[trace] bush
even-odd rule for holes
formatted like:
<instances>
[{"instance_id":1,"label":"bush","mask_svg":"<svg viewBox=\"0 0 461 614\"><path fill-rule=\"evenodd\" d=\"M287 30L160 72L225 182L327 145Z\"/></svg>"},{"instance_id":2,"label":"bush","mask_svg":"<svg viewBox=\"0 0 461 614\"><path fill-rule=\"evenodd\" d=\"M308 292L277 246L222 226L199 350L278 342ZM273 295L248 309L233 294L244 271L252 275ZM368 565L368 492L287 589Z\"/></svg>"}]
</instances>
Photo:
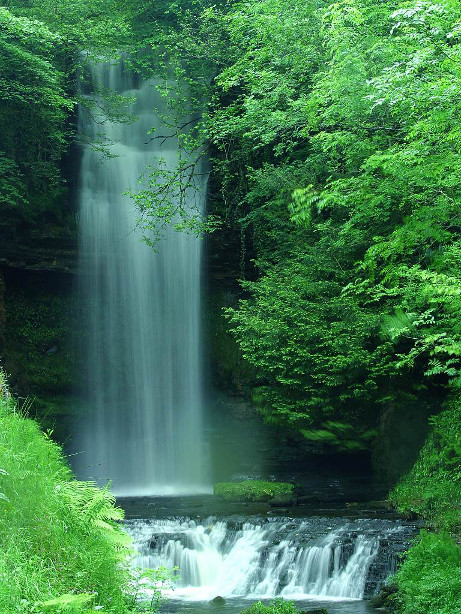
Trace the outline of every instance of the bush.
<instances>
[{"instance_id":1,"label":"bush","mask_svg":"<svg viewBox=\"0 0 461 614\"><path fill-rule=\"evenodd\" d=\"M229 501L248 501L257 502L279 500L284 500L288 502L294 499L294 484L279 482L271 482L255 480L245 480L247 481L232 483L218 483L214 485L214 494L223 498Z\"/></svg>"},{"instance_id":2,"label":"bush","mask_svg":"<svg viewBox=\"0 0 461 614\"><path fill-rule=\"evenodd\" d=\"M459 614L461 610L461 548L448 533L433 534L423 531L416 544L410 549L402 566L395 577L399 588L397 603L400 607L401 614L420 614L426 612L433 614Z\"/></svg>"},{"instance_id":3,"label":"bush","mask_svg":"<svg viewBox=\"0 0 461 614\"><path fill-rule=\"evenodd\" d=\"M5 614L31 614L35 612L89 612L99 605L108 613L125 614L129 612L127 593L131 577L127 567L127 556L130 551L130 540L117 522L122 519L122 511L114 506L114 499L107 488L99 489L92 484L75 480L63 458L60 447L43 434L35 422L20 415L12 399L5 395L6 389L4 380L0 372L1 386L0 409L0 613Z\"/></svg>"}]
</instances>

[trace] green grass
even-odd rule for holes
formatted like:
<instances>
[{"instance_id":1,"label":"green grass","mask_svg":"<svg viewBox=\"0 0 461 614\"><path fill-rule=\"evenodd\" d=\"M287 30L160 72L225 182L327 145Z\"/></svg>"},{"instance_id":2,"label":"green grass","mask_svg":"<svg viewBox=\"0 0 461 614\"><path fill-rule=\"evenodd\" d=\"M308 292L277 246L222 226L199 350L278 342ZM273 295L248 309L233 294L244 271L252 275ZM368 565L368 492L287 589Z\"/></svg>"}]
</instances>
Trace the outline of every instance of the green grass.
<instances>
[{"instance_id":1,"label":"green grass","mask_svg":"<svg viewBox=\"0 0 461 614\"><path fill-rule=\"evenodd\" d=\"M294 497L294 484L279 482L271 482L256 480L247 480L242 482L228 483L218 483L214 485L214 494L223 498L229 501L244 501L259 502L270 501L276 499L285 499L288 501Z\"/></svg>"},{"instance_id":2,"label":"green grass","mask_svg":"<svg viewBox=\"0 0 461 614\"><path fill-rule=\"evenodd\" d=\"M98 605L103 613L126 614L131 611L129 584L131 579L127 565L127 556L130 551L130 540L117 522L122 518L122 512L114 506L114 500L108 489L99 489L90 484L75 480L62 455L60 447L44 435L35 422L22 416L7 393L4 380L0 372L0 614L29 614L45 612L91 612Z\"/></svg>"}]
</instances>

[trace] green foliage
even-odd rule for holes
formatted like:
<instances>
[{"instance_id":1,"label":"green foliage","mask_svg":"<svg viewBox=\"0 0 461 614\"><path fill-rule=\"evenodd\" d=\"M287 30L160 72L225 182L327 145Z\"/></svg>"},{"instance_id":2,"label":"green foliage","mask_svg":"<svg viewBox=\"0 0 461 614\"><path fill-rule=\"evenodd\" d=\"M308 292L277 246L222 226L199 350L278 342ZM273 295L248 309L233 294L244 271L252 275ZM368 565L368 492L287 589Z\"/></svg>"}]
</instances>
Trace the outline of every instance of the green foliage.
<instances>
[{"instance_id":1,"label":"green foliage","mask_svg":"<svg viewBox=\"0 0 461 614\"><path fill-rule=\"evenodd\" d=\"M0 195L0 206L6 206L4 205L14 206L27 203L26 190L25 184L17 163L13 160L5 156L4 152L0 152L0 176L2 180L2 191Z\"/></svg>"},{"instance_id":2,"label":"green foliage","mask_svg":"<svg viewBox=\"0 0 461 614\"><path fill-rule=\"evenodd\" d=\"M295 606L293 602L279 598L272 601L268 604L264 604L260 601L255 603L248 608L242 610L242 613L249 614L299 614L300 610Z\"/></svg>"},{"instance_id":3,"label":"green foliage","mask_svg":"<svg viewBox=\"0 0 461 614\"><path fill-rule=\"evenodd\" d=\"M453 614L460 611L461 579L461 546L457 544L449 534L445 533L433 534L423 531L416 544L410 550L395 577L399 590L397 594L396 604L402 614L419 614L424 611L433 614Z\"/></svg>"},{"instance_id":4,"label":"green foliage","mask_svg":"<svg viewBox=\"0 0 461 614\"><path fill-rule=\"evenodd\" d=\"M406 514L417 514L428 519L436 526L446 530L461 531L461 409L457 395L442 413L432 419L432 431L425 444L416 463L408 475L404 477L390 495L390 499L395 503L400 511Z\"/></svg>"},{"instance_id":5,"label":"green foliage","mask_svg":"<svg viewBox=\"0 0 461 614\"><path fill-rule=\"evenodd\" d=\"M272 499L280 497L288 497L292 498L294 495L294 484L279 482L269 482L257 480L247 480L239 483L218 483L214 485L214 494L229 501L269 501Z\"/></svg>"},{"instance_id":6,"label":"green foliage","mask_svg":"<svg viewBox=\"0 0 461 614\"><path fill-rule=\"evenodd\" d=\"M140 215L140 225L146 233L146 241L155 248L158 240L169 226L177 231L198 234L206 232L211 233L222 224L219 217L209 212L203 213L200 198L206 188L206 179L209 174L208 159L209 155L208 114L207 108L212 90L210 82L217 69L221 57L226 54L225 31L222 26L222 14L219 8L206 1L195 0L178 3L166 1L159 3L133 3L133 26L138 38L138 53L132 55L130 62L140 74L156 79L158 90L164 98L164 109L155 111L163 120L163 127L159 134L154 127L149 133L149 138L164 143L169 141L179 154L174 168L156 156L144 174L142 187L131 194ZM146 28L146 20L152 19Z\"/></svg>"},{"instance_id":7,"label":"green foliage","mask_svg":"<svg viewBox=\"0 0 461 614\"><path fill-rule=\"evenodd\" d=\"M10 614L41 614L47 612L63 614L82 614L98 610L114 614L157 611L165 587L170 585L171 574L165 569L130 571L131 539L121 526L123 511L117 507L108 486L101 489L89 482L77 481L66 464L60 447L41 431L35 422L22 416L10 395L4 374L0 371L0 597L1 611ZM152 588L152 599L145 601L139 600L140 586Z\"/></svg>"},{"instance_id":8,"label":"green foliage","mask_svg":"<svg viewBox=\"0 0 461 614\"><path fill-rule=\"evenodd\" d=\"M403 514L416 514L429 520L440 532L434 534L423 532L416 544L409 551L395 578L399 589L396 599L398 610L404 614L416 614L425 610L439 614L450 614L459 610L461 589L461 547L452 537L459 535L461 527L461 413L459 401L459 379L453 382L453 393L442 413L432 419L432 430L415 464L408 474L402 478L389 497Z\"/></svg>"},{"instance_id":9,"label":"green foliage","mask_svg":"<svg viewBox=\"0 0 461 614\"><path fill-rule=\"evenodd\" d=\"M0 567L0 601L5 611L26 613L48 611L81 612L83 603L88 610L90 604L103 605L106 612L127 612L125 595L130 578L127 568L130 541L117 522L122 518L122 511L114 506L114 499L108 489L97 489L93 484L76 481L63 460L59 446L40 432L36 424L18 414L12 400L0 398L0 465L1 469L0 482L2 495L0 521L1 560Z\"/></svg>"},{"instance_id":10,"label":"green foliage","mask_svg":"<svg viewBox=\"0 0 461 614\"><path fill-rule=\"evenodd\" d=\"M46 225L52 220L62 227L74 226L66 183L70 155L75 156L70 147L77 139L76 111L78 102L95 115L103 108L105 116L118 121L130 121L125 112L126 99L102 88L98 99L82 96L76 80L84 83L86 75L84 67L88 60L120 59L120 53L133 45L131 24L132 18L131 3L117 0L72 1L66 0L6 0L0 12L0 120L2 127L0 138L0 177L2 184L0 200L4 226L10 229L15 226L24 234L24 223ZM108 152L107 144L96 144L104 154Z\"/></svg>"},{"instance_id":11,"label":"green foliage","mask_svg":"<svg viewBox=\"0 0 461 614\"><path fill-rule=\"evenodd\" d=\"M325 253L313 252L303 256L293 255L291 261L272 266L260 281L243 284L252 294L252 299L242 301L239 308L227 310L231 328L239 343L245 358L255 367L262 383L255 391L254 398L267 420L300 431L309 440L335 446L342 450L357 451L368 447L374 436L373 426L376 418L376 405L379 399L378 379L375 370L376 357L374 351L373 337L379 326L379 316L360 305L354 297L341 291L340 279L335 280L335 260L328 260L334 255L325 247ZM329 268L329 280L323 280L320 274ZM334 254L340 259L347 255Z\"/></svg>"},{"instance_id":12,"label":"green foliage","mask_svg":"<svg viewBox=\"0 0 461 614\"><path fill-rule=\"evenodd\" d=\"M187 154L168 178L163 168L154 169L150 188L134 197L149 227L174 220L179 211L163 200L163 185L185 194L197 172L201 153L207 143L214 169L213 209L252 237L260 279L242 284L246 293L238 308L227 310L228 323L246 360L255 368L260 382L253 395L267 420L302 432L307 439L354 451L370 446L382 407L404 398L413 404L427 389L443 398L448 382L459 374L461 344L459 283L460 201L459 182L460 154L456 119L460 103L460 55L459 16L454 1L389 3L358 0L343 2L260 0L210 6L206 3L165 4L167 11L153 34L142 30L158 59L147 53L137 60L145 70L170 76L164 92L175 115L172 130ZM179 128L187 113L199 113L191 129ZM186 218L179 226L194 226Z\"/></svg>"},{"instance_id":13,"label":"green foliage","mask_svg":"<svg viewBox=\"0 0 461 614\"><path fill-rule=\"evenodd\" d=\"M15 14L42 21L65 41L67 46L100 57L102 52L112 57L125 48L129 47L132 42L131 14L132 0L89 0L76 0L72 2L68 0L31 0L26 3L21 0L7 0L6 4ZM77 58L72 59L77 62Z\"/></svg>"},{"instance_id":14,"label":"green foliage","mask_svg":"<svg viewBox=\"0 0 461 614\"><path fill-rule=\"evenodd\" d=\"M457 377L461 365L459 244L461 226L459 181L460 155L457 122L461 99L459 13L453 1L392 3L357 0L337 3L263 0L228 5L215 20L228 47L219 57L203 129L212 143L214 162L228 219L239 217L242 228L251 230L260 274L258 281L242 284L248 294L237 309L227 310L230 326L246 360L256 368L260 384L254 394L266 419L301 431L311 440L326 442L345 450L369 447L381 408L405 397L414 404L425 389L443 399L450 380Z\"/></svg>"},{"instance_id":15,"label":"green foliage","mask_svg":"<svg viewBox=\"0 0 461 614\"><path fill-rule=\"evenodd\" d=\"M17 17L2 6L0 13L0 119L2 126L0 141L0 169L2 185L1 207L20 207L32 216L61 197L63 189L58 165L68 143L66 121L73 108L73 103L65 90L65 75L59 64L58 56L63 53L64 40L38 21L24 17ZM32 205L33 214L28 210Z\"/></svg>"},{"instance_id":16,"label":"green foliage","mask_svg":"<svg viewBox=\"0 0 461 614\"><path fill-rule=\"evenodd\" d=\"M54 599L41 602L38 606L45 612L54 612L73 613L77 614L81 612L88 612L95 611L90 607L86 608L85 606L90 606L92 601L94 600L94 595L86 594L75 595L71 594L66 594Z\"/></svg>"}]
</instances>

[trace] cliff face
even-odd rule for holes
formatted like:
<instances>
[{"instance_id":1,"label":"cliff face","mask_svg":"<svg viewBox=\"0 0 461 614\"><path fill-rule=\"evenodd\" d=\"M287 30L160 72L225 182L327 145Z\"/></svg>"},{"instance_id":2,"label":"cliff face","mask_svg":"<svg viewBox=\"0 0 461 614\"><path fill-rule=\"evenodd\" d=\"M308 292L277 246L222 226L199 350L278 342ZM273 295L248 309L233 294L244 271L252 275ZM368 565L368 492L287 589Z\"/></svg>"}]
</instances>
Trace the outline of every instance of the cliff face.
<instances>
[{"instance_id":1,"label":"cliff face","mask_svg":"<svg viewBox=\"0 0 461 614\"><path fill-rule=\"evenodd\" d=\"M74 272L76 268L77 256L77 215L70 203L64 202L59 209L27 212L13 208L2 210L0 221L0 265L14 269L44 271Z\"/></svg>"},{"instance_id":2,"label":"cliff face","mask_svg":"<svg viewBox=\"0 0 461 614\"><path fill-rule=\"evenodd\" d=\"M59 439L65 438L63 417L70 411L77 370L72 350L73 338L79 322L78 307L72 299L74 276L50 270L40 271L20 268L0 267L3 290L0 297L0 312L1 324L0 347L1 365L6 372L12 390L31 415L39 420L44 428L54 428Z\"/></svg>"},{"instance_id":3,"label":"cliff face","mask_svg":"<svg viewBox=\"0 0 461 614\"><path fill-rule=\"evenodd\" d=\"M61 418L70 408L73 376L71 331L75 329L75 322L78 318L71 300L77 263L77 218L70 199L66 198L52 208L44 206L42 211L31 207L31 211L12 207L2 211L0 222L0 363L8 375L11 389L32 416L37 417L45 428L55 428L62 423Z\"/></svg>"},{"instance_id":4,"label":"cliff face","mask_svg":"<svg viewBox=\"0 0 461 614\"><path fill-rule=\"evenodd\" d=\"M247 236L242 235L238 227L225 227L206 237L205 264L204 321L209 377L211 386L225 390L231 394L250 396L252 387L256 384L254 369L243 359L239 346L229 331L225 315L225 308L237 307L238 301L245 296L238 280L253 278L255 274L251 261L253 252Z\"/></svg>"},{"instance_id":5,"label":"cliff face","mask_svg":"<svg viewBox=\"0 0 461 614\"><path fill-rule=\"evenodd\" d=\"M0 264L11 269L38 271L76 272L77 248L76 232L70 230L66 236L61 233L62 229L52 224L37 225L33 226L25 223L7 227L0 228Z\"/></svg>"}]
</instances>

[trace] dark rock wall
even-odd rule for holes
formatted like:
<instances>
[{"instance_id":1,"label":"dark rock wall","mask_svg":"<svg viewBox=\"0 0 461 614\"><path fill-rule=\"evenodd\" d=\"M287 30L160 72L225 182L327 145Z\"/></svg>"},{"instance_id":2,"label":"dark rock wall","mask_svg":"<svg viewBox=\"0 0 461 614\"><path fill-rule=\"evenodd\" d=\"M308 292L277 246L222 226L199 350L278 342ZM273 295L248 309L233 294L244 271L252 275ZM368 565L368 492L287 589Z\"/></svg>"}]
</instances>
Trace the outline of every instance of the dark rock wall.
<instances>
[{"instance_id":1,"label":"dark rock wall","mask_svg":"<svg viewBox=\"0 0 461 614\"><path fill-rule=\"evenodd\" d=\"M69 211L63 220L53 219L52 215L45 214L35 221L26 220L12 215L9 221L4 218L0 226L0 265L11 269L45 271L72 272L76 270L77 240L77 215Z\"/></svg>"},{"instance_id":2,"label":"dark rock wall","mask_svg":"<svg viewBox=\"0 0 461 614\"><path fill-rule=\"evenodd\" d=\"M242 237L237 228L225 227L206 237L204 270L205 274L204 309L204 325L209 379L211 386L226 390L232 394L249 395L255 380L254 369L243 358L239 347L229 331L225 313L225 308L237 306L239 300L246 295L237 281L255 275L248 258L249 252L246 245L246 237Z\"/></svg>"},{"instance_id":3,"label":"dark rock wall","mask_svg":"<svg viewBox=\"0 0 461 614\"><path fill-rule=\"evenodd\" d=\"M428 398L419 403L395 404L390 404L382 410L377 440L374 445L373 454L373 465L378 479L390 487L394 486L400 477L412 467L429 432L429 418L440 405L440 398Z\"/></svg>"},{"instance_id":4,"label":"dark rock wall","mask_svg":"<svg viewBox=\"0 0 461 614\"><path fill-rule=\"evenodd\" d=\"M0 272L3 280L3 301L0 293L0 315L2 322L1 349L2 365L8 377L10 386L22 406L46 428L54 429L59 440L65 437L63 419L70 411L76 371L72 343L79 319L76 306L72 299L74 276L50 271L35 271L4 267Z\"/></svg>"}]
</instances>

